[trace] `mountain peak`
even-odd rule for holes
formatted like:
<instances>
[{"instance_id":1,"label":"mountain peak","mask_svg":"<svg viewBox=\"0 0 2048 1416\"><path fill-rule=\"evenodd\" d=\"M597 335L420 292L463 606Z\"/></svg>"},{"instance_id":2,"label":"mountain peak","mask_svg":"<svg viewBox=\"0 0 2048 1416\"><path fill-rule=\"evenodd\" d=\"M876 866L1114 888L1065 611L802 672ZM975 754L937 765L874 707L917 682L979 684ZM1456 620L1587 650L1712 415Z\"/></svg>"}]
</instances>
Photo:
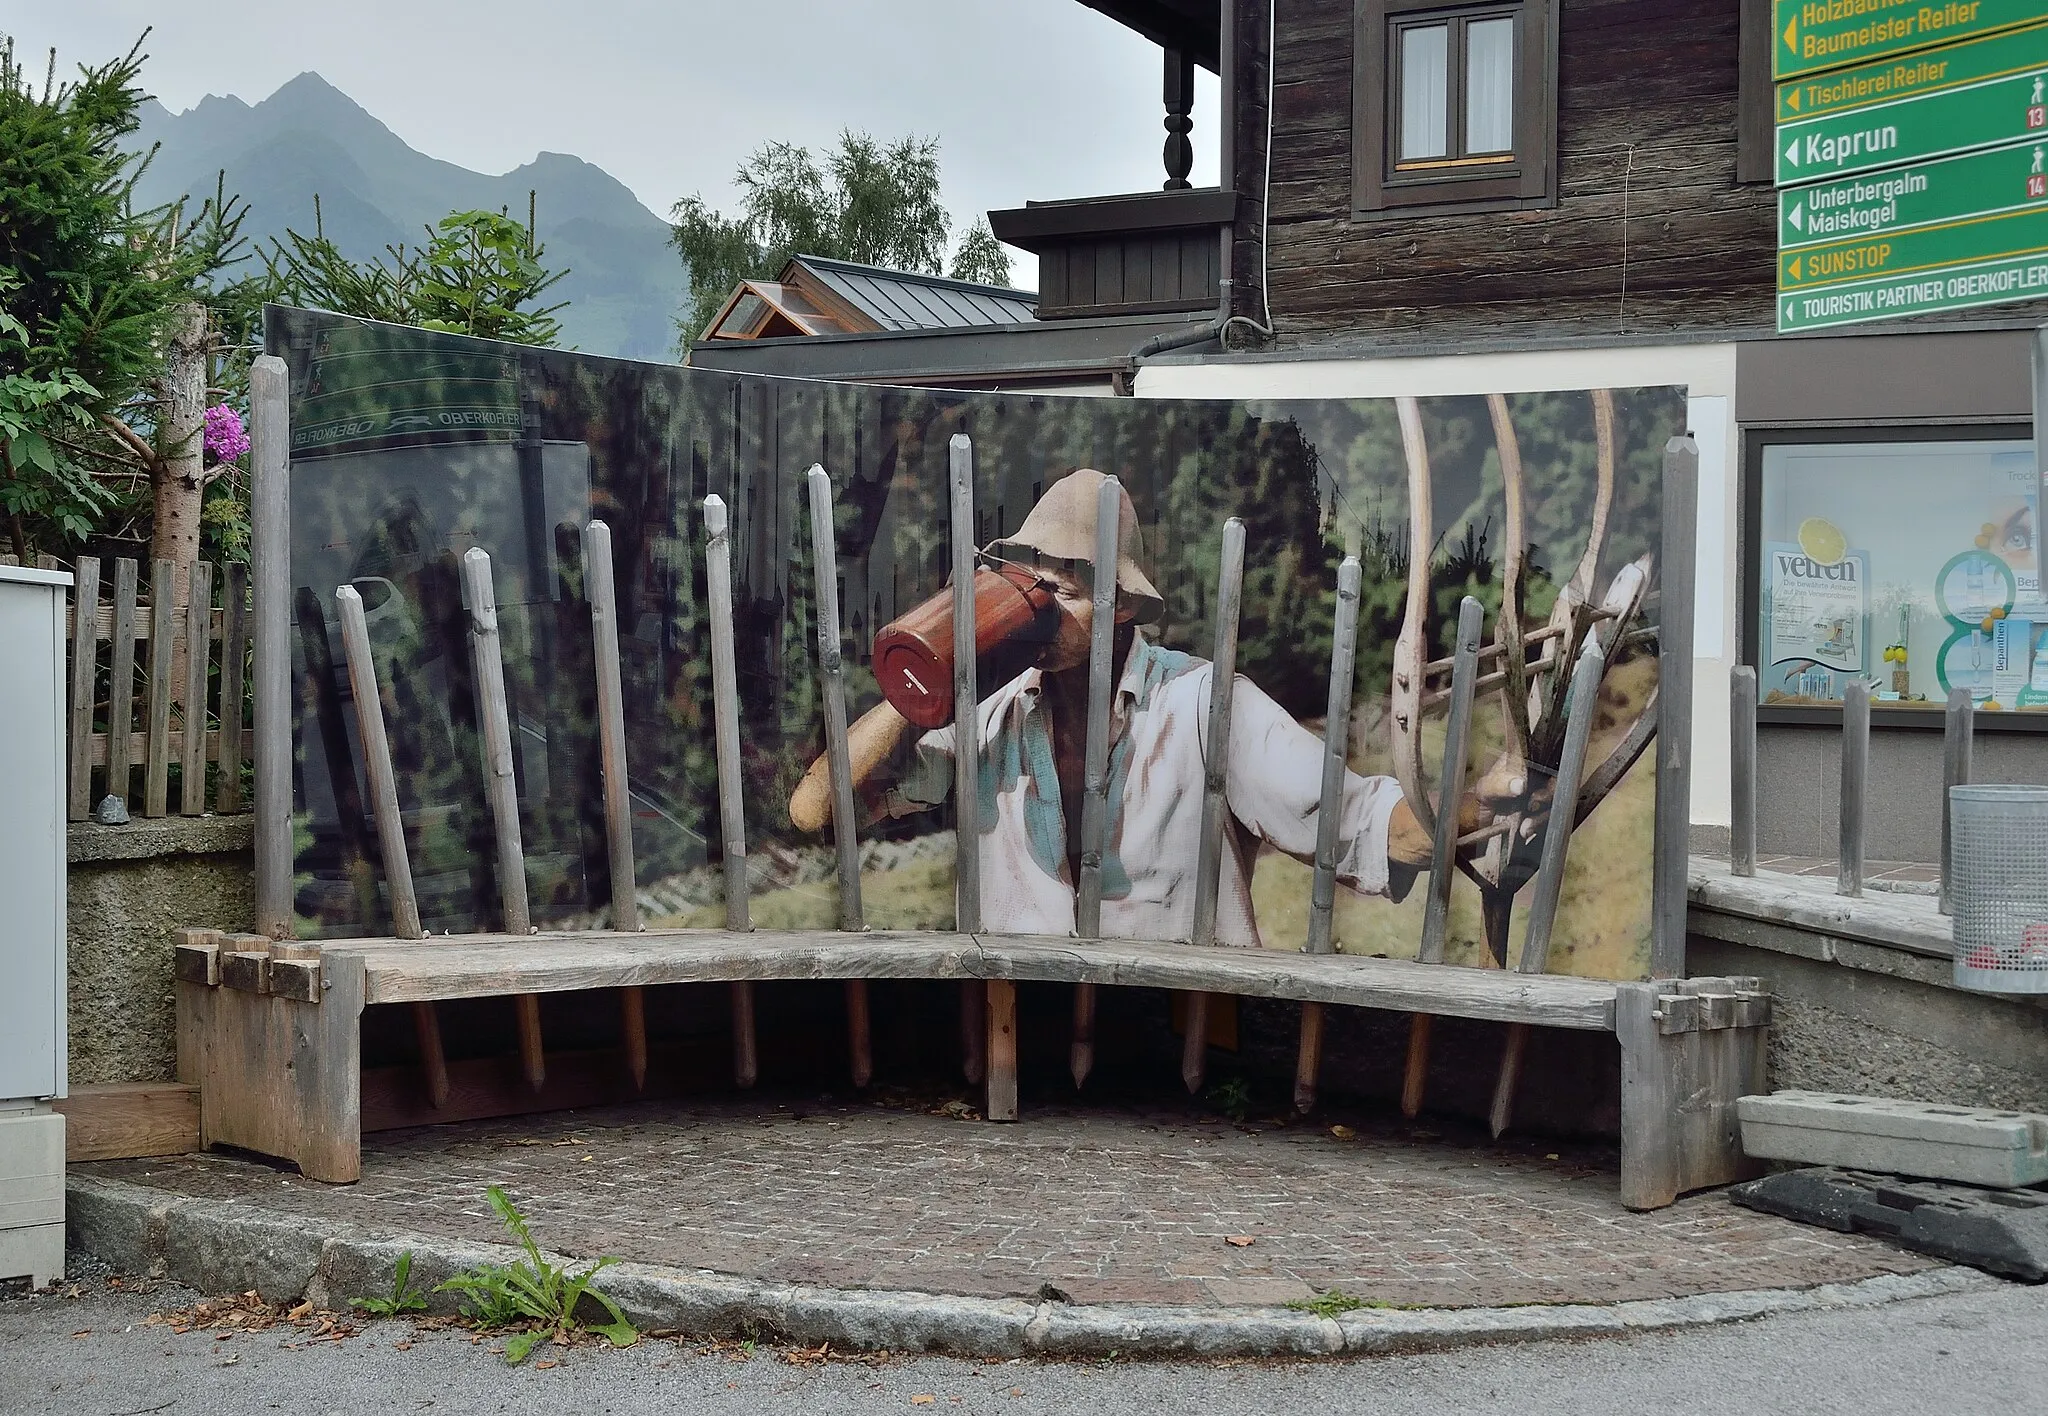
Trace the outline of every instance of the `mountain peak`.
<instances>
[{"instance_id":1,"label":"mountain peak","mask_svg":"<svg viewBox=\"0 0 2048 1416\"><path fill-rule=\"evenodd\" d=\"M420 153L321 74L307 70L253 105L233 97L209 96L181 115L153 103L145 106L135 148L163 143L138 188L138 200L161 204L191 193L211 194L223 169L229 192L239 192L252 206L245 232L253 246L281 237L288 228L310 231L312 197L323 197L326 233L354 260L379 259L388 241L411 240L453 210L509 210L524 219L529 189L537 190L540 230L552 266L569 270L557 294L571 303L563 313L566 342L596 353L656 359L668 356L675 335L669 318L684 298L685 272L668 240L668 226L603 169L574 155L544 151L512 173L490 176Z\"/></svg>"}]
</instances>

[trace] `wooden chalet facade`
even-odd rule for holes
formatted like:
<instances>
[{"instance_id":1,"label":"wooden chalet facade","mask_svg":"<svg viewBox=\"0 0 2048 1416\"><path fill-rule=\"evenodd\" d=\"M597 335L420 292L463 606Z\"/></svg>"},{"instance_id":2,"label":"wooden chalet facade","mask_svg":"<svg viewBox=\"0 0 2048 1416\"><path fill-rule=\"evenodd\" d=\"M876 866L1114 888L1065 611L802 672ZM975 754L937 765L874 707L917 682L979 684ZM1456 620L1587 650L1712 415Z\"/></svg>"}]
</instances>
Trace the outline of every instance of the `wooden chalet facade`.
<instances>
[{"instance_id":1,"label":"wooden chalet facade","mask_svg":"<svg viewBox=\"0 0 2048 1416\"><path fill-rule=\"evenodd\" d=\"M1773 679L1767 559L1808 520L1832 518L1907 604L1866 615L1865 637L1910 651L1896 700L1876 705L1872 856L1930 860L1939 824L1920 787L1939 770L1938 700L1972 673L1979 701L1992 701L1980 644L1958 644L1935 594L1940 545L1967 554L1978 527L2005 523L2020 459L2032 469L2031 331L2048 319L2048 300L1784 337L1776 333L1770 0L1082 0L1161 45L1165 181L1158 191L1064 197L988 214L996 235L1039 256L1041 287L1034 324L929 334L762 340L693 350L693 361L755 372L1165 397L1352 397L1685 384L1701 454L1694 824L1726 832L1728 670L1749 662L1766 678L1761 771L1789 787L1766 801L1763 848L1797 850L1831 835L1841 674ZM2046 712L1981 714L1980 779L2040 780ZM1186 135L1196 123L1220 126L1219 183L1192 187ZM2043 595L2040 551L2015 559L2016 615ZM1223 112L1191 113L1194 68L1219 73ZM2024 706L2048 709L2048 638L2033 657L2044 671ZM2026 533L2039 540L2040 480L2028 471Z\"/></svg>"}]
</instances>

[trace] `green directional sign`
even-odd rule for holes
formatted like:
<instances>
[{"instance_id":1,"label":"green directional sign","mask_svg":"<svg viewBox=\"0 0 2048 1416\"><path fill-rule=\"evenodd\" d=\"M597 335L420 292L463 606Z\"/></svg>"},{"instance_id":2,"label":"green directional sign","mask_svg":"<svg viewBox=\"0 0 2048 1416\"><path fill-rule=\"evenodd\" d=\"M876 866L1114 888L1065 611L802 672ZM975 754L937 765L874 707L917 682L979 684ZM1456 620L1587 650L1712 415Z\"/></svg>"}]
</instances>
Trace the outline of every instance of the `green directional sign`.
<instances>
[{"instance_id":1,"label":"green directional sign","mask_svg":"<svg viewBox=\"0 0 2048 1416\"><path fill-rule=\"evenodd\" d=\"M1774 0L1774 77L1782 81L1821 71L1897 57L1956 41L2027 26L2043 19L2041 0Z\"/></svg>"},{"instance_id":2,"label":"green directional sign","mask_svg":"<svg viewBox=\"0 0 2048 1416\"><path fill-rule=\"evenodd\" d=\"M1780 252L1778 259L1778 330L1786 332L2048 296L2048 199L2023 208L1873 237L1852 238Z\"/></svg>"},{"instance_id":3,"label":"green directional sign","mask_svg":"<svg viewBox=\"0 0 2048 1416\"><path fill-rule=\"evenodd\" d=\"M1923 55L1810 78L1779 87L1775 181L1786 186L1899 165L2048 134L2048 22L2022 31L1968 42Z\"/></svg>"},{"instance_id":4,"label":"green directional sign","mask_svg":"<svg viewBox=\"0 0 2048 1416\"><path fill-rule=\"evenodd\" d=\"M1781 252L1851 237L1880 236L2048 204L2048 134L2040 140L1779 191L1779 245Z\"/></svg>"}]
</instances>

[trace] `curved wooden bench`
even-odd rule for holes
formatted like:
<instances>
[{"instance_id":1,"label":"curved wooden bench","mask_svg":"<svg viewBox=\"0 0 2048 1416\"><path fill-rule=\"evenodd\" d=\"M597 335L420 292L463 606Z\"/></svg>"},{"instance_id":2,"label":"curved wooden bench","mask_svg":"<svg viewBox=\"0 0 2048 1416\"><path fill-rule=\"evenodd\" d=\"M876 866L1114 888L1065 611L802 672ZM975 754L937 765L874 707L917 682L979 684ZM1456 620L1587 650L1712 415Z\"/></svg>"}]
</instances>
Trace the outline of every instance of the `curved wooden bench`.
<instances>
[{"instance_id":1,"label":"curved wooden bench","mask_svg":"<svg viewBox=\"0 0 2048 1416\"><path fill-rule=\"evenodd\" d=\"M181 1041L200 1086L202 1142L229 1144L292 1160L311 1178L343 1183L359 1177L362 1115L360 1021L364 1006L735 980L937 979L997 981L1043 981L1229 994L1615 1033L1621 1048L1622 1202L1634 1208L1657 1208L1684 1191L1730 1181L1743 1174L1734 1104L1737 1096L1762 1090L1769 1001L1754 978L1619 983L1362 957L1205 948L1180 943L954 933L677 930L638 933L555 933L266 945L260 938L187 931L177 950ZM1014 1095L1014 1010L990 1009L990 1093Z\"/></svg>"}]
</instances>

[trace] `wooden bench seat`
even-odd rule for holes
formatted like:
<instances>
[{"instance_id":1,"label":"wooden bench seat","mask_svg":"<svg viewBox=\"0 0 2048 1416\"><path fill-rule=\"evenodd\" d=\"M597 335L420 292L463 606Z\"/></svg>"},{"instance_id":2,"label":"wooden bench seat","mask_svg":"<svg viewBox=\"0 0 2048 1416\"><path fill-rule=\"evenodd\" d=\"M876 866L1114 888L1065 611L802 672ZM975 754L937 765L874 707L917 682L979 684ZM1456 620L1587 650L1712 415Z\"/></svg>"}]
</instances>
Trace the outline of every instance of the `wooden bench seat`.
<instances>
[{"instance_id":1,"label":"wooden bench seat","mask_svg":"<svg viewBox=\"0 0 2048 1416\"><path fill-rule=\"evenodd\" d=\"M177 950L181 1050L201 1090L201 1141L233 1145L294 1161L311 1178L344 1183L359 1177L362 1118L360 1016L365 1006L671 984L785 980L900 979L1043 981L1219 993L1613 1033L1621 1045L1623 1202L1635 1208L1658 1208L1687 1190L1728 1182L1743 1173L1733 1102L1762 1088L1769 1001L1755 979L1702 979L1636 984L1357 957L1207 948L1169 942L918 932L863 933L677 930L346 940L316 945L187 931Z\"/></svg>"}]
</instances>

